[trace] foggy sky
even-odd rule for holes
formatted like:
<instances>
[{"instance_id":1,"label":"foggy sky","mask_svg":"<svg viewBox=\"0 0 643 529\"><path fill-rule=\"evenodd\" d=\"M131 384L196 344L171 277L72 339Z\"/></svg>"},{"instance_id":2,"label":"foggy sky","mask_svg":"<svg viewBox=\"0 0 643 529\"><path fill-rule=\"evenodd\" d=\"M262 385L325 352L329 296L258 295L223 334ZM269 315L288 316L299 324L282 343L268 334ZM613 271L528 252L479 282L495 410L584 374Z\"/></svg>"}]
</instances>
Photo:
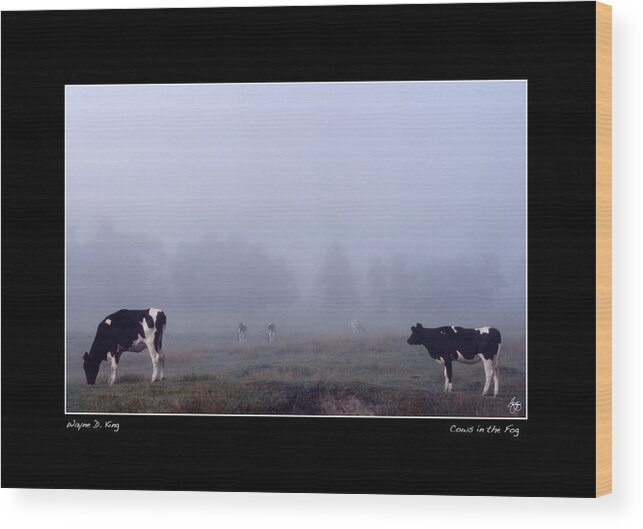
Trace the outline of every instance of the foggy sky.
<instances>
[{"instance_id":1,"label":"foggy sky","mask_svg":"<svg viewBox=\"0 0 643 529\"><path fill-rule=\"evenodd\" d=\"M353 83L95 86L66 87L66 183L68 324L71 329L91 325L116 309L161 306L171 319L243 319L322 320L334 325L354 316L374 323L483 324L524 326L525 289L526 113L526 84L522 82L413 83Z\"/></svg>"}]
</instances>

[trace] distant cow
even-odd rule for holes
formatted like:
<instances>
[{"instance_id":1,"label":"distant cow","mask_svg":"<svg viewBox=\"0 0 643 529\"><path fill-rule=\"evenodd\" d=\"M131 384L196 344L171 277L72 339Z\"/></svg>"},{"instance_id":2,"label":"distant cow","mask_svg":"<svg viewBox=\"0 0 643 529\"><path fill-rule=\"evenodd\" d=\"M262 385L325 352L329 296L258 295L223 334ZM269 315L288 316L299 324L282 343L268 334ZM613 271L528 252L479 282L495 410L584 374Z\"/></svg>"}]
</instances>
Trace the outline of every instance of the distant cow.
<instances>
[{"instance_id":1,"label":"distant cow","mask_svg":"<svg viewBox=\"0 0 643 529\"><path fill-rule=\"evenodd\" d=\"M351 321L352 332L353 336L364 335L365 331L364 327L361 321L356 319L355 319Z\"/></svg>"},{"instance_id":2,"label":"distant cow","mask_svg":"<svg viewBox=\"0 0 643 529\"><path fill-rule=\"evenodd\" d=\"M268 335L268 338L270 342L274 342L276 337L276 327L274 323L270 322L268 325L267 331Z\"/></svg>"},{"instance_id":3,"label":"distant cow","mask_svg":"<svg viewBox=\"0 0 643 529\"><path fill-rule=\"evenodd\" d=\"M456 361L471 364L483 361L485 372L485 383L482 395L486 395L489 390L492 378L494 383L494 396L498 395L499 388L497 360L501 342L501 333L493 327L484 327L471 329L455 326L449 326L434 328L423 328L422 324L418 323L411 327L412 334L406 342L411 345L424 345L433 359L444 365L445 382L444 391L449 393L452 389L452 362Z\"/></svg>"},{"instance_id":4,"label":"distant cow","mask_svg":"<svg viewBox=\"0 0 643 529\"><path fill-rule=\"evenodd\" d=\"M166 322L166 317L163 311L156 308L141 310L132 310L122 309L108 316L100 322L89 353L85 352L83 358L83 366L88 384L94 385L98 374L100 363L107 360L111 361L111 374L108 380L109 386L115 382L118 364L122 353L126 351L139 352L147 348L151 358L153 368L151 382L156 382L160 367L160 379L164 379L164 354L162 350L162 340Z\"/></svg>"},{"instance_id":5,"label":"distant cow","mask_svg":"<svg viewBox=\"0 0 643 529\"><path fill-rule=\"evenodd\" d=\"M238 327L238 341L241 342L245 341L247 334L247 327L244 323L240 323Z\"/></svg>"}]
</instances>

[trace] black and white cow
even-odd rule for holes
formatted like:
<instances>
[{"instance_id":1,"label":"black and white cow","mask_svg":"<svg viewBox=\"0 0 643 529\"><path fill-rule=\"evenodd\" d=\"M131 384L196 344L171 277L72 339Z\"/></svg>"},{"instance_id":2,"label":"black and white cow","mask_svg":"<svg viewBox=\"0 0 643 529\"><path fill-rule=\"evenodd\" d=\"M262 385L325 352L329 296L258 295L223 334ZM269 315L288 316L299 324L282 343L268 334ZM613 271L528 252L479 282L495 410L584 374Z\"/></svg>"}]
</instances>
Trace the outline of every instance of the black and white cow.
<instances>
[{"instance_id":1,"label":"black and white cow","mask_svg":"<svg viewBox=\"0 0 643 529\"><path fill-rule=\"evenodd\" d=\"M247 331L248 327L243 323L240 323L238 327L238 341L241 342L245 341L247 335Z\"/></svg>"},{"instance_id":2,"label":"black and white cow","mask_svg":"<svg viewBox=\"0 0 643 529\"><path fill-rule=\"evenodd\" d=\"M139 352L147 348L151 358L153 368L151 382L155 382L160 373L160 379L164 379L164 354L162 348L162 340L167 318L162 310L155 308L150 308L143 310L133 310L123 309L111 314L102 320L98 326L95 338L89 352L85 352L83 358L83 366L88 384L95 384L101 361L111 361L111 374L108 380L109 386L115 382L118 364L122 353L127 351Z\"/></svg>"},{"instance_id":3,"label":"black and white cow","mask_svg":"<svg viewBox=\"0 0 643 529\"><path fill-rule=\"evenodd\" d=\"M364 327L361 321L356 319L355 319L351 321L351 325L352 331L353 336L364 335L365 331Z\"/></svg>"},{"instance_id":4,"label":"black and white cow","mask_svg":"<svg viewBox=\"0 0 643 529\"><path fill-rule=\"evenodd\" d=\"M486 395L489 390L492 378L494 383L494 396L498 395L499 388L498 371L498 357L501 341L501 334L496 328L488 327L469 329L457 326L447 326L435 328L425 328L418 322L417 325L411 327L412 334L406 342L410 345L424 345L433 359L444 365L445 384L444 391L449 393L452 389L452 362L456 361L471 364L483 361L485 372L485 383L482 395Z\"/></svg>"},{"instance_id":5,"label":"black and white cow","mask_svg":"<svg viewBox=\"0 0 643 529\"><path fill-rule=\"evenodd\" d=\"M276 327L274 323L270 322L268 325L267 331L268 335L268 338L270 342L274 342L276 337Z\"/></svg>"}]
</instances>

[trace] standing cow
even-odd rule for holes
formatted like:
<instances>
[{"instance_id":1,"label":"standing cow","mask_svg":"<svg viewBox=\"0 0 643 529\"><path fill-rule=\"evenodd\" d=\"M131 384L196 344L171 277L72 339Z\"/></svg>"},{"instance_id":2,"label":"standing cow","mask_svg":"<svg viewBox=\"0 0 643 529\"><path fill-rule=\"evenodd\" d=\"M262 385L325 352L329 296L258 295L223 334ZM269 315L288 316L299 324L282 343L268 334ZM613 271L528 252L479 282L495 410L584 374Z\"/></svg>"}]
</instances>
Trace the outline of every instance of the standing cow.
<instances>
[{"instance_id":1,"label":"standing cow","mask_svg":"<svg viewBox=\"0 0 643 529\"><path fill-rule=\"evenodd\" d=\"M247 327L243 322L239 324L238 329L238 340L239 342L243 342L246 340L247 332L248 327Z\"/></svg>"},{"instance_id":2,"label":"standing cow","mask_svg":"<svg viewBox=\"0 0 643 529\"><path fill-rule=\"evenodd\" d=\"M365 331L364 327L361 321L356 319L355 319L351 321L351 325L352 331L353 336L357 336L364 335Z\"/></svg>"},{"instance_id":3,"label":"standing cow","mask_svg":"<svg viewBox=\"0 0 643 529\"><path fill-rule=\"evenodd\" d=\"M492 378L494 383L494 396L498 395L499 387L498 372L498 357L501 341L501 333L493 327L484 327L473 329L469 329L457 326L449 326L434 328L424 328L419 322L415 326L411 327L412 334L406 342L410 345L424 345L432 358L444 366L445 383L444 391L449 393L452 389L452 361L458 361L464 363L471 364L483 361L485 372L485 384L482 394L484 397L488 393Z\"/></svg>"},{"instance_id":4,"label":"standing cow","mask_svg":"<svg viewBox=\"0 0 643 529\"><path fill-rule=\"evenodd\" d=\"M109 360L111 364L111 374L108 380L109 386L115 383L116 373L121 354L126 351L139 352L147 348L151 358L153 368L151 382L155 382L160 371L160 379L164 379L164 354L162 348L162 340L167 318L162 310L155 308L150 308L143 310L132 310L122 309L108 316L98 325L97 332L89 352L85 352L83 358L83 365L88 385L95 384L101 362Z\"/></svg>"},{"instance_id":5,"label":"standing cow","mask_svg":"<svg viewBox=\"0 0 643 529\"><path fill-rule=\"evenodd\" d=\"M276 337L276 327L274 323L270 322L268 325L267 331L268 335L268 338L270 342L274 342Z\"/></svg>"}]
</instances>

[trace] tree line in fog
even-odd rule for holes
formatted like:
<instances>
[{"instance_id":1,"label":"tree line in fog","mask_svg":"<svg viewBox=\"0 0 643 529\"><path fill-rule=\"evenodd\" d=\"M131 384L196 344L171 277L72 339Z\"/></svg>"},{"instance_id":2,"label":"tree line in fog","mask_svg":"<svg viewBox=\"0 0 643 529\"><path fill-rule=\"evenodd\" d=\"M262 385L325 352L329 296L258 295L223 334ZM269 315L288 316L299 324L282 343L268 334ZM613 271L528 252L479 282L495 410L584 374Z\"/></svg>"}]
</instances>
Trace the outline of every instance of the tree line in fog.
<instances>
[{"instance_id":1,"label":"tree line in fog","mask_svg":"<svg viewBox=\"0 0 643 529\"><path fill-rule=\"evenodd\" d=\"M86 325L118 308L162 307L177 322L183 317L200 322L219 317L230 321L257 318L286 320L300 324L314 321L319 325L336 325L356 317L379 326L430 318L438 324L455 323L473 325L510 323L520 326L524 312L524 276L506 277L492 254L469 256L463 252L461 259L445 258L438 250L424 261L415 260L413 252L384 255L366 261L351 257L351 249L340 243L329 245L320 261L311 269L301 270L270 250L267 245L211 235L178 245L172 252L165 249L153 232L136 234L119 233L108 227L81 239L72 230L67 239L67 309L70 328Z\"/></svg>"}]
</instances>

